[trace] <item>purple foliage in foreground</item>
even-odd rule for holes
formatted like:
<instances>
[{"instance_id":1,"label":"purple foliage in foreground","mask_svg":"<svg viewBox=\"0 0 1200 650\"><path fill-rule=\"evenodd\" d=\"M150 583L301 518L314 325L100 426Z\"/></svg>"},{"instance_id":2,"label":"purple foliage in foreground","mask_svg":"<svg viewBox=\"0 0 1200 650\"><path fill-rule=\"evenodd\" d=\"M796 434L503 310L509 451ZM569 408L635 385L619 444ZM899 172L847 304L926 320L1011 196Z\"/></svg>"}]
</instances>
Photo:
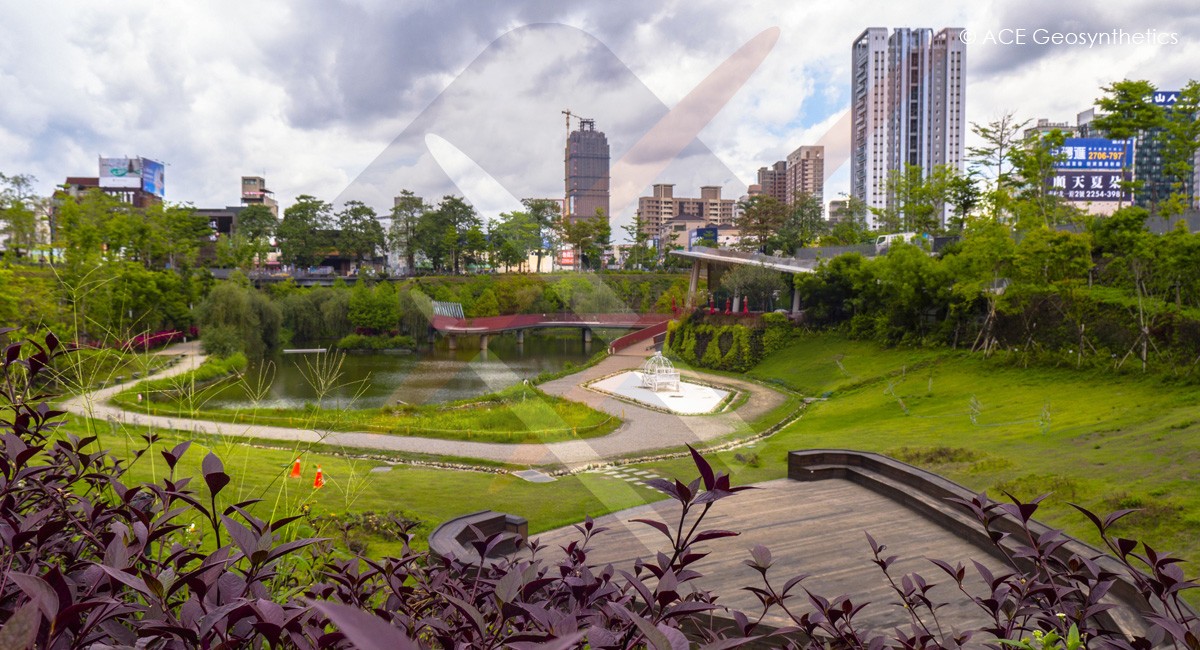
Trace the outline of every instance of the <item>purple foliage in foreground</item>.
<instances>
[{"instance_id":1,"label":"purple foliage in foreground","mask_svg":"<svg viewBox=\"0 0 1200 650\"><path fill-rule=\"evenodd\" d=\"M589 520L578 526L579 538L549 560L536 544L499 560L436 559L406 546L399 558L335 560L325 540L289 537L290 517L268 522L251 514L254 501L231 503L223 491L231 480L212 453L202 461L202 491L174 472L189 443L160 452L171 472L158 483L129 486L121 481L129 466L94 448L94 440L57 431L60 416L37 391L38 377L54 357L65 352L51 334L44 344L14 344L3 350L0 417L0 648L412 648L733 648L750 643L772 647L934 648L1025 638L1037 630L1065 635L1074 624L1090 648L1147 648L1156 643L1197 649L1200 625L1180 594L1191 587L1172 558L1106 532L1125 512L1102 519L1087 512L1127 575L1119 577L1102 569L1095 558L1056 559L1064 538L1057 532L1035 535L1028 526L1038 502L1001 504L980 497L962 503L1010 560L1011 570L1002 574L936 561L934 572L989 621L979 629L950 632L937 618L943 604L930 598L931 581L917 574L894 576L884 547L869 538L876 565L911 618L903 629L865 630L856 617L865 605L844 597L828 599L804 589L804 576L775 580L770 550L756 546L745 563L762 608L754 613L733 612L718 604L717 594L695 586L705 541L737 535L734 531L704 529L703 520L716 503L741 491L693 451L699 477L687 484L656 479L649 483L680 504L677 521L638 520L665 536L663 551L628 568L589 564L589 548L603 542L602 529ZM1101 626L1104 596L1119 578L1130 580L1152 608L1148 638L1127 639ZM195 520L210 529L219 548L207 554L190 542L186 524ZM496 534L473 544L480 558L505 540ZM782 613L792 625L773 629L760 624L767 613ZM984 592L972 593L968 575L982 579ZM133 463L155 446L149 435ZM1000 521L1016 522L1016 533L1000 531Z\"/></svg>"}]
</instances>

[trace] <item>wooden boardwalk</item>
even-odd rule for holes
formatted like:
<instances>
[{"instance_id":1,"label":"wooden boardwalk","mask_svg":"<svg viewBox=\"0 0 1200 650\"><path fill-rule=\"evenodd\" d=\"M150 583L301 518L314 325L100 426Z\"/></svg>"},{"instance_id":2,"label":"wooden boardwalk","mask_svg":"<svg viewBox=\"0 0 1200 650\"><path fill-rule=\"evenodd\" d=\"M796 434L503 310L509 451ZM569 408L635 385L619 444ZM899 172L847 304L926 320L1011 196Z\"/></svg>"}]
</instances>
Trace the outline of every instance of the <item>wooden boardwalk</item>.
<instances>
[{"instance_id":1,"label":"wooden boardwalk","mask_svg":"<svg viewBox=\"0 0 1200 650\"><path fill-rule=\"evenodd\" d=\"M757 484L758 489L742 492L717 503L701 527L741 531L738 537L715 540L701 546L712 554L692 566L705 576L698 584L719 594L722 605L744 611L753 620L761 609L755 596L740 587L762 585L757 573L745 565L751 547L759 543L771 549L775 563L768 574L778 589L793 575L811 574L801 585L827 599L849 594L855 603L870 602L855 620L871 629L885 631L910 621L880 570L874 565L865 531L887 547L886 555L899 555L891 573L898 583L902 576L916 571L938 586L932 591L932 599L952 602L937 614L944 629L959 629L985 621L978 609L961 594L944 573L924 558L931 557L969 566L972 558L998 572L1004 566L985 552L903 506L849 481L834 479L807 483L783 479ZM665 537L647 525L628 522L635 518L657 518L669 522L678 520L675 501L664 501L603 516L596 521L610 530L599 537L589 557L589 564L632 568L634 560L667 548ZM546 546L547 558L557 558L557 547L579 536L572 526L535 535ZM804 591L796 587L790 605L798 614L809 610ZM776 626L789 624L777 608L763 621Z\"/></svg>"}]
</instances>

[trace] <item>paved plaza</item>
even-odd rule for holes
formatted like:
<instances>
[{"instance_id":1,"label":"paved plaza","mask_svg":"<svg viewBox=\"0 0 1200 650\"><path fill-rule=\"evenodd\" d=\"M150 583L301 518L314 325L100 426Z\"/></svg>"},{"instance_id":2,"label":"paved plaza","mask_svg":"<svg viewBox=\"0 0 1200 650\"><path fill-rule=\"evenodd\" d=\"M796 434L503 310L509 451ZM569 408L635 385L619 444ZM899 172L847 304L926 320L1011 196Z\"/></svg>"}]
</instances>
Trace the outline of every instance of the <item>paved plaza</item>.
<instances>
[{"instance_id":1,"label":"paved plaza","mask_svg":"<svg viewBox=\"0 0 1200 650\"><path fill-rule=\"evenodd\" d=\"M678 390L655 390L643 386L641 373L634 371L628 371L587 384L591 389L634 401L651 407L682 415L694 415L711 413L718 409L729 395L730 391L680 380Z\"/></svg>"}]
</instances>

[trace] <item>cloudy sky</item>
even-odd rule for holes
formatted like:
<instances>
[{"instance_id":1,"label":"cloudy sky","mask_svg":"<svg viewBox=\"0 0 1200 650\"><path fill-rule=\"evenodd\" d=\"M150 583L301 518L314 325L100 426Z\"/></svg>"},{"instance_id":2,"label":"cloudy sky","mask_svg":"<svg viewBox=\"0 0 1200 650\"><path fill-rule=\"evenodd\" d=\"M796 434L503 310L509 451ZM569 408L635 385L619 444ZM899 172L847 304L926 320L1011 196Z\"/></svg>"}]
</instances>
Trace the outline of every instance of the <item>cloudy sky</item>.
<instances>
[{"instance_id":1,"label":"cloudy sky","mask_svg":"<svg viewBox=\"0 0 1200 650\"><path fill-rule=\"evenodd\" d=\"M0 172L33 174L43 194L67 176L96 176L98 156L140 155L166 162L167 200L209 207L237 204L241 174L262 174L285 207L302 193L337 202L360 198L384 213L402 188L435 201L446 193L465 194L487 217L512 207L514 199L562 195L563 108L595 120L634 187L625 193L634 197L656 182L675 183L677 195L696 195L700 185L723 185L725 196L741 196L759 167L780 159L799 145L817 143L845 147L850 133L838 121L848 107L850 44L865 27L967 27L975 40L968 50L967 119L983 123L1011 111L1021 119L1044 117L1068 122L1094 102L1102 85L1121 78L1145 78L1166 90L1200 75L1200 17L1191 0L1047 3L1019 0L965 3L901 0L885 4L849 0L822 3L714 1L643 2L312 0L100 3L81 1L9 4L0 25ZM1121 45L1039 43L1054 33L1111 34L1115 29L1129 35ZM847 190L848 173L844 166L828 178L826 199ZM634 206L613 201L619 223L631 217ZM1131 44L1132 35L1148 33L1163 43Z\"/></svg>"}]
</instances>

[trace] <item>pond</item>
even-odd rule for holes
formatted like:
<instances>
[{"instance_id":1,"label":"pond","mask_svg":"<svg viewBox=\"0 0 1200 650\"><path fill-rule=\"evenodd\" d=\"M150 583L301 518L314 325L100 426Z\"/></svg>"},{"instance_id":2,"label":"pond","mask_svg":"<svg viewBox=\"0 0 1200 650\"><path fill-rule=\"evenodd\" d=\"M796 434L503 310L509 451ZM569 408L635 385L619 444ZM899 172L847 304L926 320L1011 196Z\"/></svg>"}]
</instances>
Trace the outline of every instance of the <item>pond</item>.
<instances>
[{"instance_id":1,"label":"pond","mask_svg":"<svg viewBox=\"0 0 1200 650\"><path fill-rule=\"evenodd\" d=\"M529 332L520 346L513 334L490 337L487 351L481 351L478 337L459 337L456 350L450 350L444 337L414 353L285 354L248 369L241 381L206 393L205 408L243 409L248 408L301 408L308 404L320 404L326 408L372 408L400 403L417 404L444 402L479 396L505 388L546 371L558 371L568 363L581 364L606 345L606 341L625 332L595 331L591 344L585 344L579 330L555 330L541 333Z\"/></svg>"}]
</instances>

